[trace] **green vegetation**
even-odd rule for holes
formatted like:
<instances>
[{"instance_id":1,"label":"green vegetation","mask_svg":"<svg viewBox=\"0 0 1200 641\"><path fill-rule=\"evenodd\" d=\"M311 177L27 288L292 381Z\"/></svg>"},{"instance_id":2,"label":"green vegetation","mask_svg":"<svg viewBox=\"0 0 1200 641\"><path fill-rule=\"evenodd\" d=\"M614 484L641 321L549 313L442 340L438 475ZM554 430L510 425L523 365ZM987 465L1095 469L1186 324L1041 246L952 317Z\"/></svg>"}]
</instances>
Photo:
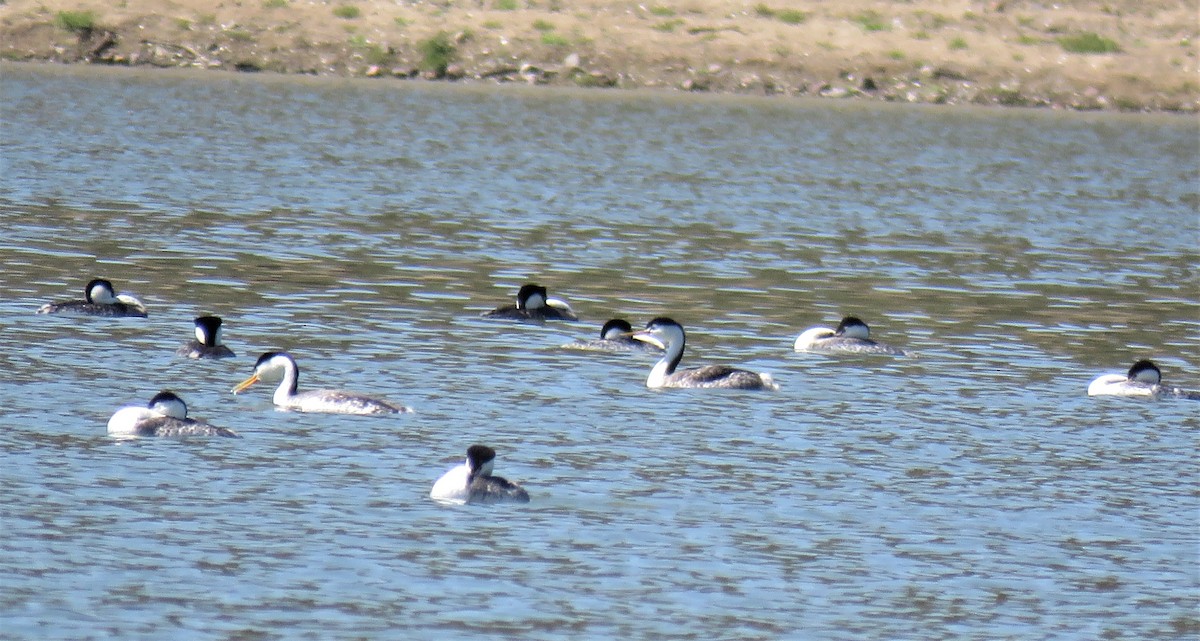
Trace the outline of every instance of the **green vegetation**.
<instances>
[{"instance_id":1,"label":"green vegetation","mask_svg":"<svg viewBox=\"0 0 1200 641\"><path fill-rule=\"evenodd\" d=\"M564 36L550 32L543 32L540 39L542 44L552 46L566 46L570 44L569 40Z\"/></svg>"},{"instance_id":2,"label":"green vegetation","mask_svg":"<svg viewBox=\"0 0 1200 641\"><path fill-rule=\"evenodd\" d=\"M248 31L240 29L232 29L225 31L225 35L231 40L238 42L249 42L254 40L253 34Z\"/></svg>"},{"instance_id":3,"label":"green vegetation","mask_svg":"<svg viewBox=\"0 0 1200 641\"><path fill-rule=\"evenodd\" d=\"M902 51L898 50L892 50L887 53L887 55L890 59L899 61L905 59L905 55Z\"/></svg>"},{"instance_id":4,"label":"green vegetation","mask_svg":"<svg viewBox=\"0 0 1200 641\"><path fill-rule=\"evenodd\" d=\"M346 19L355 19L361 16L361 11L357 6L344 4L338 6L333 9L333 15L339 18Z\"/></svg>"},{"instance_id":5,"label":"green vegetation","mask_svg":"<svg viewBox=\"0 0 1200 641\"><path fill-rule=\"evenodd\" d=\"M684 24L683 20L678 18L659 23L652 26L653 29L659 31L667 33L673 32L673 31Z\"/></svg>"},{"instance_id":6,"label":"green vegetation","mask_svg":"<svg viewBox=\"0 0 1200 641\"><path fill-rule=\"evenodd\" d=\"M174 22L177 29L183 31L187 31L191 30L191 21L187 19L183 18L177 18Z\"/></svg>"},{"instance_id":7,"label":"green vegetation","mask_svg":"<svg viewBox=\"0 0 1200 641\"><path fill-rule=\"evenodd\" d=\"M411 21L406 18L402 16L398 16L394 18L394 23L399 27L406 27L410 25Z\"/></svg>"},{"instance_id":8,"label":"green vegetation","mask_svg":"<svg viewBox=\"0 0 1200 641\"><path fill-rule=\"evenodd\" d=\"M803 11L790 9L780 11L777 15L778 19L786 24L800 24L807 20L809 14Z\"/></svg>"},{"instance_id":9,"label":"green vegetation","mask_svg":"<svg viewBox=\"0 0 1200 641\"><path fill-rule=\"evenodd\" d=\"M653 15L661 17L671 17L676 15L676 11L672 8L660 5L656 5L649 7L648 11Z\"/></svg>"},{"instance_id":10,"label":"green vegetation","mask_svg":"<svg viewBox=\"0 0 1200 641\"><path fill-rule=\"evenodd\" d=\"M532 25L534 29L538 31L545 32L553 31L555 28L553 24L548 22L544 20L538 19Z\"/></svg>"},{"instance_id":11,"label":"green vegetation","mask_svg":"<svg viewBox=\"0 0 1200 641\"><path fill-rule=\"evenodd\" d=\"M73 33L83 33L90 32L96 28L96 22L95 14L90 11L61 11L56 14L55 22L57 26Z\"/></svg>"},{"instance_id":12,"label":"green vegetation","mask_svg":"<svg viewBox=\"0 0 1200 641\"><path fill-rule=\"evenodd\" d=\"M216 14L201 14L197 16L197 23L201 25L210 26L216 24Z\"/></svg>"},{"instance_id":13,"label":"green vegetation","mask_svg":"<svg viewBox=\"0 0 1200 641\"><path fill-rule=\"evenodd\" d=\"M393 60L393 52L383 47L376 43L370 43L362 36L355 36L350 39L352 45L361 50L364 60L371 65L384 66L391 64Z\"/></svg>"},{"instance_id":14,"label":"green vegetation","mask_svg":"<svg viewBox=\"0 0 1200 641\"><path fill-rule=\"evenodd\" d=\"M968 48L968 44L964 38L960 37L956 37L948 43L949 50L964 50Z\"/></svg>"},{"instance_id":15,"label":"green vegetation","mask_svg":"<svg viewBox=\"0 0 1200 641\"><path fill-rule=\"evenodd\" d=\"M1017 43L1023 45L1039 45L1045 42L1040 38L1023 34L1017 37Z\"/></svg>"},{"instance_id":16,"label":"green vegetation","mask_svg":"<svg viewBox=\"0 0 1200 641\"><path fill-rule=\"evenodd\" d=\"M503 22L496 20L486 20L481 25L484 29L495 30L503 28Z\"/></svg>"},{"instance_id":17,"label":"green vegetation","mask_svg":"<svg viewBox=\"0 0 1200 641\"><path fill-rule=\"evenodd\" d=\"M268 9L285 8L289 5L287 0L263 0L262 6Z\"/></svg>"},{"instance_id":18,"label":"green vegetation","mask_svg":"<svg viewBox=\"0 0 1200 641\"><path fill-rule=\"evenodd\" d=\"M1115 41L1092 32L1084 32L1079 34L1063 36L1057 39L1060 45L1068 53L1097 54L1114 53L1122 51L1119 44Z\"/></svg>"},{"instance_id":19,"label":"green vegetation","mask_svg":"<svg viewBox=\"0 0 1200 641\"><path fill-rule=\"evenodd\" d=\"M502 11L515 11L518 7L517 0L496 0L493 4L494 9Z\"/></svg>"},{"instance_id":20,"label":"green vegetation","mask_svg":"<svg viewBox=\"0 0 1200 641\"><path fill-rule=\"evenodd\" d=\"M776 10L762 3L758 3L754 9L757 16L765 18L775 18L787 24L802 24L810 15L803 11L792 9Z\"/></svg>"},{"instance_id":21,"label":"green vegetation","mask_svg":"<svg viewBox=\"0 0 1200 641\"><path fill-rule=\"evenodd\" d=\"M444 76L449 65L457 55L457 51L448 34L444 31L418 43L418 49L422 56L422 64L424 68L435 73L439 77Z\"/></svg>"},{"instance_id":22,"label":"green vegetation","mask_svg":"<svg viewBox=\"0 0 1200 641\"><path fill-rule=\"evenodd\" d=\"M879 12L872 10L866 10L852 17L851 20L857 23L866 31L871 32L886 31L890 30L890 26Z\"/></svg>"}]
</instances>

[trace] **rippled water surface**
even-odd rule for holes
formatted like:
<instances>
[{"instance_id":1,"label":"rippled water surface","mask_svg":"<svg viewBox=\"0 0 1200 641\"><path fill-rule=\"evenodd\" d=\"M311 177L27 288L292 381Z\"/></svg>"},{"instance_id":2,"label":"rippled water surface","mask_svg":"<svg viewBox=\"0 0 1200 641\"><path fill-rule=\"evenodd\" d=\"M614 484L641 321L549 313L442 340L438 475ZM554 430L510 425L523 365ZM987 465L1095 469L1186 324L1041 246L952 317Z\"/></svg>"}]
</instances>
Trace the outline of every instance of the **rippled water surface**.
<instances>
[{"instance_id":1,"label":"rippled water surface","mask_svg":"<svg viewBox=\"0 0 1200 641\"><path fill-rule=\"evenodd\" d=\"M1199 402L1086 398L1088 380L1153 357L1170 384L1200 389L1198 128L1194 119L605 92L6 66L0 83L1 453L0 637L28 639L650 638L659 639L1194 639L1200 632ZM621 315L638 325L665 314L689 328L686 363L731 363L774 374L780 393L645 389L652 356L566 352L558 347ZM231 396L261 351L288 348L301 362L301 388L337 386L377 394L417 409L398 418L287 414L272 409L268 384ZM195 416L240 431L244 439L115 441L104 434L108 415L165 387L181 394ZM432 482L476 441L498 449L497 473L525 484L530 505L445 507L427 499ZM849 313L868 320L877 338L918 353L913 358L827 357L792 352L796 334ZM147 320L34 316L42 302L78 297L93 276L106 277L150 306ZM520 326L478 318L531 280L570 301L582 323ZM198 363L174 356L199 313L219 313L237 359Z\"/></svg>"}]
</instances>

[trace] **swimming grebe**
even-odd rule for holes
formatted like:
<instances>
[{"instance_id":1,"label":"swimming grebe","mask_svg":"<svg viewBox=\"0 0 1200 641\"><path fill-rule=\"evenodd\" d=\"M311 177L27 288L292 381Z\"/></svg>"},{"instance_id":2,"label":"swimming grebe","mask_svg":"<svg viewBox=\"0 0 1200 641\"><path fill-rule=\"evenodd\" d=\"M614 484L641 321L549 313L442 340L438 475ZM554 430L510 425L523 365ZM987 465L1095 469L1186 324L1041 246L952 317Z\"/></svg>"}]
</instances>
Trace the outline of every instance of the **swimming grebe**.
<instances>
[{"instance_id":1,"label":"swimming grebe","mask_svg":"<svg viewBox=\"0 0 1200 641\"><path fill-rule=\"evenodd\" d=\"M529 320L539 322L550 320L565 320L574 321L578 319L574 312L566 302L560 299L550 298L546 288L535 284L527 284L522 286L518 292L516 305L504 305L482 314L482 317L521 320Z\"/></svg>"},{"instance_id":2,"label":"swimming grebe","mask_svg":"<svg viewBox=\"0 0 1200 641\"><path fill-rule=\"evenodd\" d=\"M888 354L895 355L906 355L906 351L869 339L869 326L858 317L846 316L839 324L836 330L823 327L814 327L806 330L799 335L794 344L794 351Z\"/></svg>"},{"instance_id":3,"label":"swimming grebe","mask_svg":"<svg viewBox=\"0 0 1200 641\"><path fill-rule=\"evenodd\" d=\"M495 453L492 448L476 444L468 448L466 460L461 464L449 470L436 481L429 496L438 501L460 504L515 503L529 503L529 494L518 485L500 477L492 475Z\"/></svg>"},{"instance_id":4,"label":"swimming grebe","mask_svg":"<svg viewBox=\"0 0 1200 641\"><path fill-rule=\"evenodd\" d=\"M260 356L256 363L253 375L236 386L231 392L238 394L265 377L281 375L281 380L273 396L273 402L280 409L304 412L367 415L380 415L412 412L411 408L397 405L387 401L351 392L339 390L315 390L297 393L298 379L298 367L293 357L285 352L266 352Z\"/></svg>"},{"instance_id":5,"label":"swimming grebe","mask_svg":"<svg viewBox=\"0 0 1200 641\"><path fill-rule=\"evenodd\" d=\"M127 294L116 295L112 283L104 279L92 279L85 288L85 300L66 301L55 303L48 303L39 308L36 313L41 314L61 313L117 317L147 317L146 307L137 299Z\"/></svg>"},{"instance_id":6,"label":"swimming grebe","mask_svg":"<svg viewBox=\"0 0 1200 641\"><path fill-rule=\"evenodd\" d=\"M170 391L162 391L155 395L146 406L130 406L119 409L108 421L107 430L109 434L117 436L160 436L165 437L214 436L240 438L238 434L232 430L214 426L208 423L187 417L187 407L183 400Z\"/></svg>"},{"instance_id":7,"label":"swimming grebe","mask_svg":"<svg viewBox=\"0 0 1200 641\"><path fill-rule=\"evenodd\" d=\"M662 350L648 343L631 338L632 326L626 321L622 319L611 319L604 324L600 332L600 338L586 341L578 340L562 345L566 349L593 351L626 352L634 351L647 352L658 352Z\"/></svg>"},{"instance_id":8,"label":"swimming grebe","mask_svg":"<svg viewBox=\"0 0 1200 641\"><path fill-rule=\"evenodd\" d=\"M713 365L676 371L682 357L686 340L685 332L680 324L671 319L660 317L651 321L645 329L632 334L633 338L650 343L665 351L664 356L653 367L645 385L650 388L718 388L778 390L779 386L773 380L770 374L753 372L722 365Z\"/></svg>"},{"instance_id":9,"label":"swimming grebe","mask_svg":"<svg viewBox=\"0 0 1200 641\"><path fill-rule=\"evenodd\" d=\"M222 319L216 316L201 316L194 319L195 331L195 339L180 347L177 351L178 355L195 359L208 358L216 359L234 357L234 352L223 344L221 333Z\"/></svg>"},{"instance_id":10,"label":"swimming grebe","mask_svg":"<svg viewBox=\"0 0 1200 641\"><path fill-rule=\"evenodd\" d=\"M1158 398L1172 396L1190 399L1200 399L1200 392L1165 386L1161 385L1161 371L1151 360L1139 360L1133 364L1126 374L1108 374L1097 377L1088 385L1088 396L1098 396L1102 395L1144 397Z\"/></svg>"}]
</instances>

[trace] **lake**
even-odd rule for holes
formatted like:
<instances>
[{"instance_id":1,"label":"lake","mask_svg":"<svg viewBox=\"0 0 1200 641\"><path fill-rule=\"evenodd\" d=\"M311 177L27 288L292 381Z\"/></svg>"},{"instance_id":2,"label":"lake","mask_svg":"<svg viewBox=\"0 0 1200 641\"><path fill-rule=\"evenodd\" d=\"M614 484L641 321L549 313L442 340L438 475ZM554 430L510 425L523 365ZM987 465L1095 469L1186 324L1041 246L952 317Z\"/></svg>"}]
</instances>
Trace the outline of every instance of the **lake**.
<instances>
[{"instance_id":1,"label":"lake","mask_svg":"<svg viewBox=\"0 0 1200 641\"><path fill-rule=\"evenodd\" d=\"M1200 403L1086 397L1088 381L1151 357L1169 385L1200 389L1200 130L1194 117L906 106L871 103L6 64L0 90L0 298L1 436L0 637L19 639L460 639L1193 639L1200 630ZM594 337L605 320L623 316L639 327L658 315L678 319L689 332L684 365L729 364L772 373L780 392L646 389L654 355L567 352L562 343ZM413 406L415 413L383 418L276 412L268 383L231 395L267 349L288 349L301 365L300 388L345 387ZM117 407L145 401L162 388L177 391L195 416L239 431L244 439L110 439L104 424ZM427 498L433 482L475 442L497 449L496 471L530 491L529 505L443 506ZM848 315L866 319L875 338L915 353L909 358L794 353L796 335ZM79 297L90 278L103 277L147 303L148 319L35 316L40 304ZM580 323L522 324L479 318L532 281L573 306ZM200 314L220 314L234 359L194 362L174 354Z\"/></svg>"}]
</instances>

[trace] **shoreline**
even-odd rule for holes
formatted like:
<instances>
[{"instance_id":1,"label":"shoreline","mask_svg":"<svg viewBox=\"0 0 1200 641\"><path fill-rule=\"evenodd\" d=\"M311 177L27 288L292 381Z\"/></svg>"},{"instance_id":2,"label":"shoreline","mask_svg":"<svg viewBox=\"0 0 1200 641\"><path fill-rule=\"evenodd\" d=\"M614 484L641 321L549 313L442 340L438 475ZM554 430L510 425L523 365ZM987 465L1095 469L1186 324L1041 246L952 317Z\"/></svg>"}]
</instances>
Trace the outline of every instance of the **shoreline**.
<instances>
[{"instance_id":1,"label":"shoreline","mask_svg":"<svg viewBox=\"0 0 1200 641\"><path fill-rule=\"evenodd\" d=\"M1126 0L1095 7L1049 7L1016 1L966 2L927 0L891 5L858 0L785 9L733 0L684 0L647 5L599 0L573 3L525 0L480 0L464 3L358 1L242 0L214 5L204 0L178 0L167 7L153 0L125 0L114 7L90 0L0 3L0 60L144 67L175 67L342 77L587 87L642 88L751 95L797 96L913 103L991 105L1079 110L1200 113L1198 7L1178 7L1165 2Z\"/></svg>"}]
</instances>

